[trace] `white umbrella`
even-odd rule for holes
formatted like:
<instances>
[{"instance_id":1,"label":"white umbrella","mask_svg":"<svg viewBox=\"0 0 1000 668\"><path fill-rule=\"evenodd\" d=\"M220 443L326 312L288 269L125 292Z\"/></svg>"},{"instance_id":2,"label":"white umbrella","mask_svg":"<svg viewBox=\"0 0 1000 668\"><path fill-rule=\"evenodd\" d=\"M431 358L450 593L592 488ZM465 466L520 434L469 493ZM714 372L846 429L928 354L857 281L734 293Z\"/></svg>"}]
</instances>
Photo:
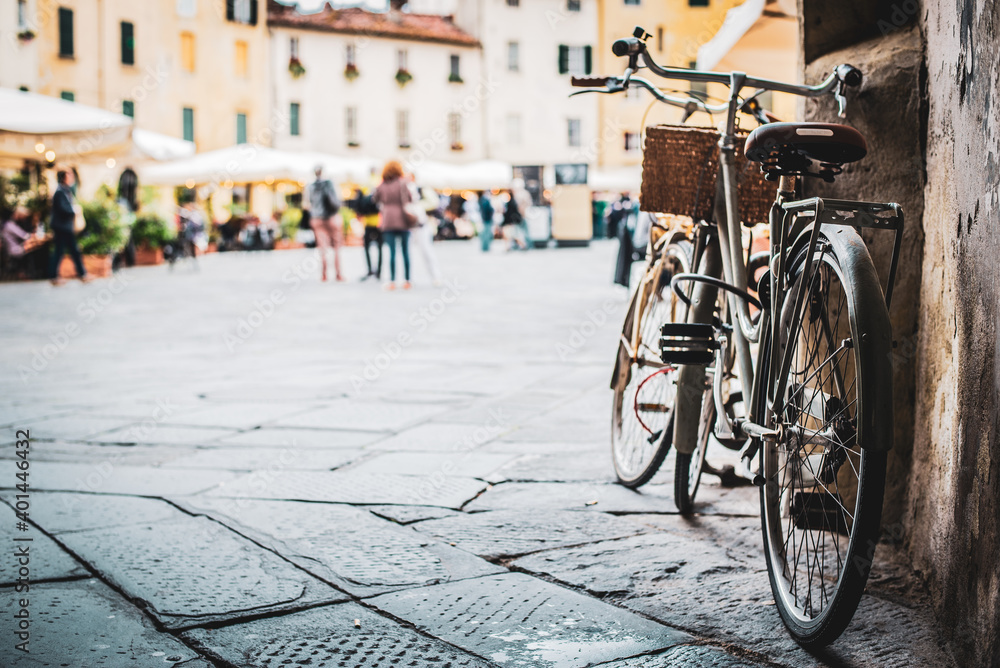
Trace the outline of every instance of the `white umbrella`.
<instances>
[{"instance_id":1,"label":"white umbrella","mask_svg":"<svg viewBox=\"0 0 1000 668\"><path fill-rule=\"evenodd\" d=\"M602 192L638 192L641 184L642 170L640 165L610 169L597 169L591 170L588 180L588 184L593 191Z\"/></svg>"},{"instance_id":2,"label":"white umbrella","mask_svg":"<svg viewBox=\"0 0 1000 668\"><path fill-rule=\"evenodd\" d=\"M195 146L193 142L146 130L137 128L133 130L132 137L136 156L148 158L159 161L166 161L192 157L195 153Z\"/></svg>"},{"instance_id":3,"label":"white umbrella","mask_svg":"<svg viewBox=\"0 0 1000 668\"><path fill-rule=\"evenodd\" d=\"M414 167L416 180L419 185L436 189L471 190L484 190L510 187L513 177L513 171L510 164L494 160L483 160L460 165L430 161Z\"/></svg>"},{"instance_id":4,"label":"white umbrella","mask_svg":"<svg viewBox=\"0 0 1000 668\"><path fill-rule=\"evenodd\" d=\"M0 87L0 157L27 159L76 160L121 155L129 149L132 130L132 119L123 115L51 97Z\"/></svg>"}]
</instances>

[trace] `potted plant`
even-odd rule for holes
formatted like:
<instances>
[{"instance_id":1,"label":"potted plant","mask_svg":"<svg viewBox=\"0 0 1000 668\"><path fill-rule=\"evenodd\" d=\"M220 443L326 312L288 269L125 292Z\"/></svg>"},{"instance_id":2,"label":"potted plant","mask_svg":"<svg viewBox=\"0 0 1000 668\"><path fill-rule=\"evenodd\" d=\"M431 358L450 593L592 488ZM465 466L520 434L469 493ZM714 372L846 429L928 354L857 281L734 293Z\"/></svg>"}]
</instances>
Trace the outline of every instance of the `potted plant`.
<instances>
[{"instance_id":1,"label":"potted plant","mask_svg":"<svg viewBox=\"0 0 1000 668\"><path fill-rule=\"evenodd\" d=\"M460 84L465 82L460 75L453 72L449 74L448 81L451 83L456 83Z\"/></svg>"},{"instance_id":2,"label":"potted plant","mask_svg":"<svg viewBox=\"0 0 1000 668\"><path fill-rule=\"evenodd\" d=\"M408 70L400 68L397 72L395 76L395 80L401 88L410 82L413 78L412 74L408 72Z\"/></svg>"},{"instance_id":3,"label":"potted plant","mask_svg":"<svg viewBox=\"0 0 1000 668\"><path fill-rule=\"evenodd\" d=\"M281 238L275 241L275 249L301 248L305 246L296 240L297 234L303 213L301 208L290 207L283 212L280 223Z\"/></svg>"},{"instance_id":4,"label":"potted plant","mask_svg":"<svg viewBox=\"0 0 1000 668\"><path fill-rule=\"evenodd\" d=\"M296 57L291 57L289 65L289 72L294 79L298 79L306 74L306 70L299 59Z\"/></svg>"},{"instance_id":5,"label":"potted plant","mask_svg":"<svg viewBox=\"0 0 1000 668\"><path fill-rule=\"evenodd\" d=\"M352 63L348 63L345 68L344 73L345 78L349 81L352 81L360 76L360 73L358 69L356 64Z\"/></svg>"},{"instance_id":6,"label":"potted plant","mask_svg":"<svg viewBox=\"0 0 1000 668\"><path fill-rule=\"evenodd\" d=\"M36 37L36 33L29 29L24 29L17 33L17 37L20 41L25 42L29 42Z\"/></svg>"},{"instance_id":7,"label":"potted plant","mask_svg":"<svg viewBox=\"0 0 1000 668\"><path fill-rule=\"evenodd\" d=\"M112 256L124 248L128 239L128 233L123 221L118 205L111 198L98 196L97 199L82 204L86 227L78 241L87 273L94 277L106 277L112 274ZM65 255L58 271L61 278L74 278L76 274L71 258Z\"/></svg>"},{"instance_id":8,"label":"potted plant","mask_svg":"<svg viewBox=\"0 0 1000 668\"><path fill-rule=\"evenodd\" d=\"M131 237L136 249L136 265L155 265L160 264L164 261L163 247L174 239L175 235L164 218L152 213L138 215L132 227Z\"/></svg>"}]
</instances>

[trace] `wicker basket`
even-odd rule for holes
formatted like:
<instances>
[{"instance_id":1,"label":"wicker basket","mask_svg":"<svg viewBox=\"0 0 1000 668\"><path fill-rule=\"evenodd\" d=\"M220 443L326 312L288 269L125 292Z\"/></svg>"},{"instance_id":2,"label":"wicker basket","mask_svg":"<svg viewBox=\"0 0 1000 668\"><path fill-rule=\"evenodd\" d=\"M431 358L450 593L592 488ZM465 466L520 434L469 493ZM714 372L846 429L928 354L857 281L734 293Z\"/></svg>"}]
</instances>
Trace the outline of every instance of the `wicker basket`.
<instances>
[{"instance_id":1,"label":"wicker basket","mask_svg":"<svg viewBox=\"0 0 1000 668\"><path fill-rule=\"evenodd\" d=\"M711 220L719 165L718 133L715 129L684 126L660 125L647 127L640 198L641 210L687 216L697 220ZM768 213L775 196L776 184L766 182L757 164L747 161L742 150L747 134L737 134L736 164L737 168L740 219L750 225L767 221Z\"/></svg>"}]
</instances>

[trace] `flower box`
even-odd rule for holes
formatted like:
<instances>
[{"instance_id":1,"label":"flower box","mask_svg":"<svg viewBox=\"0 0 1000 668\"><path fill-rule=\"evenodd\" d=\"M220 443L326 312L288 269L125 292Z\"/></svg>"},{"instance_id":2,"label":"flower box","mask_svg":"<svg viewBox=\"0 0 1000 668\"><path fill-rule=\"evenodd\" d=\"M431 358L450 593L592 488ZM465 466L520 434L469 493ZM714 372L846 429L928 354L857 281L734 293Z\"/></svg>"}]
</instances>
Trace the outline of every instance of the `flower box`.
<instances>
[{"instance_id":1,"label":"flower box","mask_svg":"<svg viewBox=\"0 0 1000 668\"><path fill-rule=\"evenodd\" d=\"M137 248L135 252L135 266L149 266L162 264L164 261L164 254L162 249Z\"/></svg>"},{"instance_id":2,"label":"flower box","mask_svg":"<svg viewBox=\"0 0 1000 668\"><path fill-rule=\"evenodd\" d=\"M84 254L82 257L85 270L90 277L97 278L103 278L112 276L112 257L109 255L94 255ZM77 277L75 268L71 257L64 255L59 268L59 277L68 279Z\"/></svg>"}]
</instances>

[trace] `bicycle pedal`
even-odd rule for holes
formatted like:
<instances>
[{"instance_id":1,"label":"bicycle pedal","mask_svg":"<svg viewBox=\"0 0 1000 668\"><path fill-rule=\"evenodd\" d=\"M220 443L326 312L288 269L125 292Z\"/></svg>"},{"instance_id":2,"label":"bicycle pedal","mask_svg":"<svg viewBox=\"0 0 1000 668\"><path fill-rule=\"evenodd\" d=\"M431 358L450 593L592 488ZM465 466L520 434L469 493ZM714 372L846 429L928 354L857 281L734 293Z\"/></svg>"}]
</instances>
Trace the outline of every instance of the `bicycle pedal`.
<instances>
[{"instance_id":1,"label":"bicycle pedal","mask_svg":"<svg viewBox=\"0 0 1000 668\"><path fill-rule=\"evenodd\" d=\"M720 344L716 338L715 330L711 324L695 323L667 323L661 326L660 348L662 362L669 364L700 365L710 365L715 359L715 352L720 348Z\"/></svg>"}]
</instances>

